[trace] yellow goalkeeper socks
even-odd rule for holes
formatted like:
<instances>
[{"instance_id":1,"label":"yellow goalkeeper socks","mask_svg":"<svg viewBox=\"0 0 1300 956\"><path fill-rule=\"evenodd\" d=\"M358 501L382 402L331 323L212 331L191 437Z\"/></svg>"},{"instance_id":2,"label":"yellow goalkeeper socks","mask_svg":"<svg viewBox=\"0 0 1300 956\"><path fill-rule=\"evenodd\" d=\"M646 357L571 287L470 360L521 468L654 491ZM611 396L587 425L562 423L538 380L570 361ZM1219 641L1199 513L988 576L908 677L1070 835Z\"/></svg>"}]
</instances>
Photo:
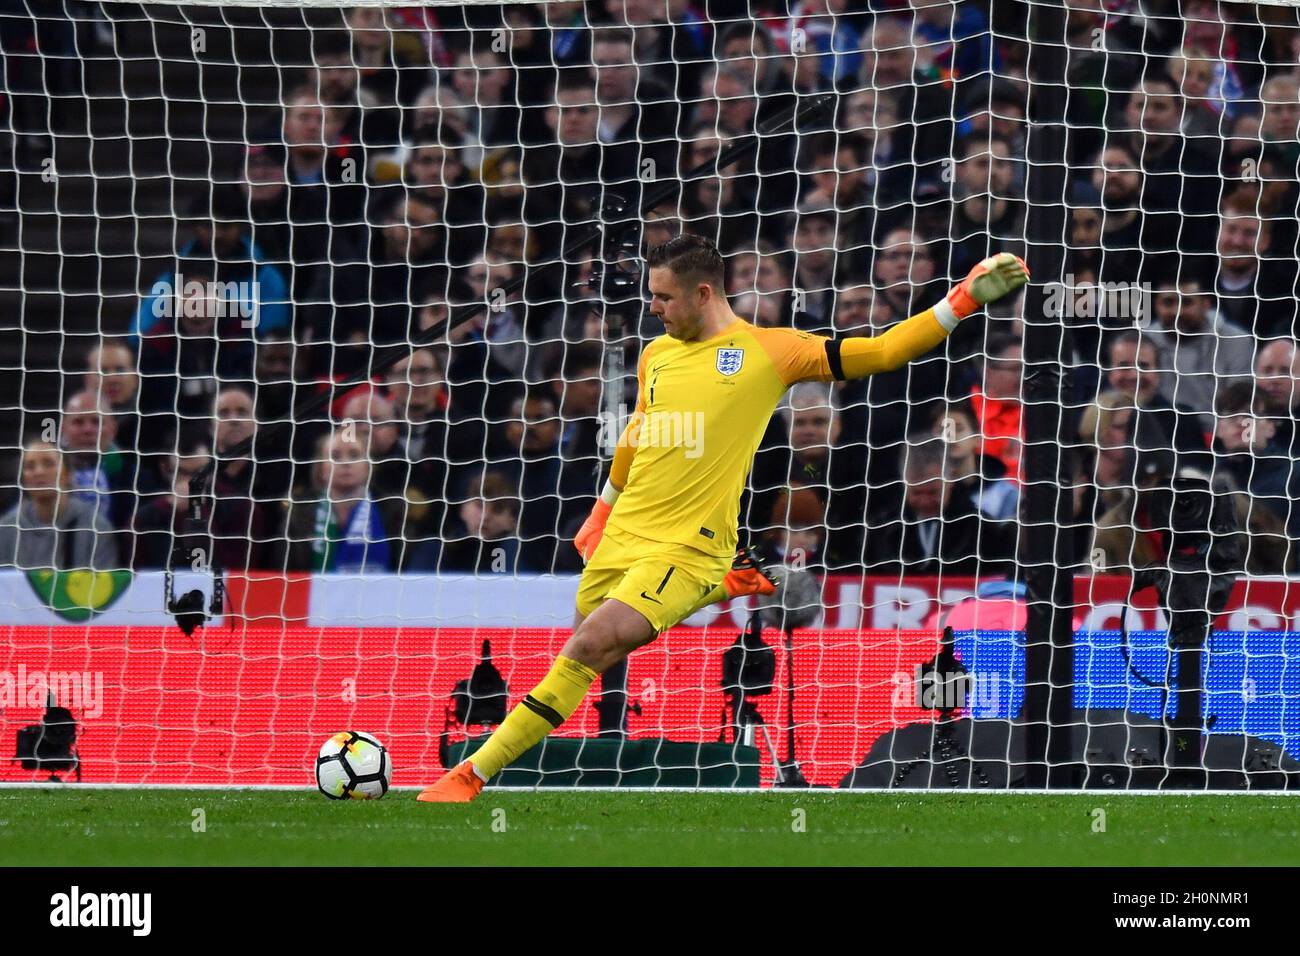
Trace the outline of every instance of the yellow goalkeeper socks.
<instances>
[{"instance_id":1,"label":"yellow goalkeeper socks","mask_svg":"<svg viewBox=\"0 0 1300 956\"><path fill-rule=\"evenodd\" d=\"M546 676L511 712L483 746L469 758L477 775L485 782L516 760L523 753L538 743L573 714L587 693L590 686L598 675L595 671L574 660L559 656Z\"/></svg>"}]
</instances>

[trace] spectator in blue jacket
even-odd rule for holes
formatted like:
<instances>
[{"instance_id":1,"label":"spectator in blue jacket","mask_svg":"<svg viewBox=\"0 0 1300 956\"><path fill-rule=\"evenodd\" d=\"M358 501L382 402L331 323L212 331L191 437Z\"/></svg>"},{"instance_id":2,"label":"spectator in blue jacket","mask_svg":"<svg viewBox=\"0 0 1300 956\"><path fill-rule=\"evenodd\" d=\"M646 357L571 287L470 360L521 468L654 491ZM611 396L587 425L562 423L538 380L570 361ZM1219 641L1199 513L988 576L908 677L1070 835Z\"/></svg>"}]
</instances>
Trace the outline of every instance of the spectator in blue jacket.
<instances>
[{"instance_id":1,"label":"spectator in blue jacket","mask_svg":"<svg viewBox=\"0 0 1300 956\"><path fill-rule=\"evenodd\" d=\"M196 220L193 238L180 249L178 259L213 259L216 264L213 280L228 304L227 313L240 315L258 337L289 331L292 323L288 282L283 270L269 262L260 248L252 241L249 224L248 199L237 186L214 189L209 207L205 197L191 206L191 214ZM130 332L133 345L138 347L140 338L171 315L171 300L178 294L178 276L175 269L170 269L156 279L142 299L133 319Z\"/></svg>"},{"instance_id":2,"label":"spectator in blue jacket","mask_svg":"<svg viewBox=\"0 0 1300 956\"><path fill-rule=\"evenodd\" d=\"M960 5L942 0L935 0L926 4L917 4L913 32L919 48L923 48L922 59L924 72L935 78L958 80L982 73L1001 71L1000 55L992 42L992 36L986 14L973 5Z\"/></svg>"}]
</instances>

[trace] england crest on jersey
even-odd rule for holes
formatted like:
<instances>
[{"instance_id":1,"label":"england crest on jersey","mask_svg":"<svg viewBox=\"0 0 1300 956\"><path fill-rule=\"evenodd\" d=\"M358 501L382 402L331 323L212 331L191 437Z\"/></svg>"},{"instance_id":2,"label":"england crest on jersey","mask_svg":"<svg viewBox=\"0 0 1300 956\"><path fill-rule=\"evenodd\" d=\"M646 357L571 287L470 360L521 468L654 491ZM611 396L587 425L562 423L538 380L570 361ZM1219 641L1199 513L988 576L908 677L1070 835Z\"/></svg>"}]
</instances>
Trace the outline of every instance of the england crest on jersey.
<instances>
[{"instance_id":1,"label":"england crest on jersey","mask_svg":"<svg viewBox=\"0 0 1300 956\"><path fill-rule=\"evenodd\" d=\"M736 374L742 367L744 354L744 350L740 348L719 348L717 352L716 363L717 370L722 374L728 376Z\"/></svg>"}]
</instances>

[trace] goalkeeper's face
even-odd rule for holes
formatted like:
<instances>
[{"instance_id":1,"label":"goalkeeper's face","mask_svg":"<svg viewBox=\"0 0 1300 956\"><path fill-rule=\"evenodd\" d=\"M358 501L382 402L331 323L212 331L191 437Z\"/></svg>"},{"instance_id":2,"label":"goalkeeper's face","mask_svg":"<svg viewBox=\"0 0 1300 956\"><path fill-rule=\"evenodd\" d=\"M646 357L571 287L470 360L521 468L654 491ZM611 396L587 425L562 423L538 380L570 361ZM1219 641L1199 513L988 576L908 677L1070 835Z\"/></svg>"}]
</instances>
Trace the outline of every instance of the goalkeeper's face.
<instances>
[{"instance_id":1,"label":"goalkeeper's face","mask_svg":"<svg viewBox=\"0 0 1300 956\"><path fill-rule=\"evenodd\" d=\"M667 267L656 267L649 270L648 288L651 296L650 312L662 322L668 335L682 341L690 341L698 338L704 322L703 306L708 296L701 290L712 290L704 283L695 284L693 290Z\"/></svg>"}]
</instances>

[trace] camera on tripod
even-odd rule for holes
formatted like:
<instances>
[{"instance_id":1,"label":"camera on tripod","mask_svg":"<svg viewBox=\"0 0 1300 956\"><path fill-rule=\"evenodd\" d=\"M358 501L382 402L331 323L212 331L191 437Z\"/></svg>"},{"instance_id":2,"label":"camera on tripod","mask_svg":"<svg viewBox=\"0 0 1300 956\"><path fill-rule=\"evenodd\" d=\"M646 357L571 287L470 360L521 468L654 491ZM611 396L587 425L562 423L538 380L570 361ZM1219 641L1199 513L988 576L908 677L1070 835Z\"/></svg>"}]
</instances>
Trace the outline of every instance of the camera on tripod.
<instances>
[{"instance_id":1,"label":"camera on tripod","mask_svg":"<svg viewBox=\"0 0 1300 956\"><path fill-rule=\"evenodd\" d=\"M941 716L945 718L954 711L964 709L969 696L973 696L973 676L955 653L955 635L953 627L949 626L943 630L939 650L931 660L916 666L916 703L919 708L939 711Z\"/></svg>"},{"instance_id":2,"label":"camera on tripod","mask_svg":"<svg viewBox=\"0 0 1300 956\"><path fill-rule=\"evenodd\" d=\"M642 297L641 287L642 279L640 272L617 263L609 264L595 263L591 279L581 284L596 294L609 310L621 310L629 312L640 312Z\"/></svg>"},{"instance_id":3,"label":"camera on tripod","mask_svg":"<svg viewBox=\"0 0 1300 956\"><path fill-rule=\"evenodd\" d=\"M776 657L774 648L762 639L762 614L757 611L751 615L746 628L724 653L722 661L722 688L730 710L734 740L753 747L756 729L764 723L755 703L751 698L770 695L773 690L776 672Z\"/></svg>"},{"instance_id":4,"label":"camera on tripod","mask_svg":"<svg viewBox=\"0 0 1300 956\"><path fill-rule=\"evenodd\" d=\"M1164 484L1139 491L1139 501L1153 530L1165 536L1166 561L1135 571L1128 602L1140 591L1154 586L1168 620L1169 665L1163 680L1153 680L1136 669L1129 652L1126 615L1121 622L1121 651L1129 671L1143 683L1174 697L1173 715L1169 718L1166 703L1161 703L1163 764L1168 770L1161 786L1196 789L1205 786L1207 772L1204 763L1205 735L1215 718L1203 714L1203 677L1204 651L1215 618L1224 611L1243 564L1242 531L1231 494L1216 494L1209 480L1199 472L1184 471Z\"/></svg>"},{"instance_id":5,"label":"camera on tripod","mask_svg":"<svg viewBox=\"0 0 1300 956\"><path fill-rule=\"evenodd\" d=\"M607 192L603 198L601 217L604 232L601 257L593 263L592 273L589 279L574 284L594 294L607 310L635 314L641 311L644 299L642 286L643 277L639 267L642 241L642 224L629 199L619 193Z\"/></svg>"},{"instance_id":6,"label":"camera on tripod","mask_svg":"<svg viewBox=\"0 0 1300 956\"><path fill-rule=\"evenodd\" d=\"M77 781L81 779L80 759L75 748L77 733L76 721L71 711L58 705L53 692L47 694L47 707L40 723L27 726L17 730L15 760L24 770L35 770L48 773L51 781L60 781L59 772L74 771Z\"/></svg>"},{"instance_id":7,"label":"camera on tripod","mask_svg":"<svg viewBox=\"0 0 1300 956\"><path fill-rule=\"evenodd\" d=\"M1133 577L1133 593L1154 586L1170 621L1169 638L1173 646L1199 646L1206 640L1212 619L1223 611L1243 565L1241 527L1230 495L1215 493L1207 477L1189 470L1172 478L1167 484L1138 491L1152 529L1165 534L1167 562L1138 570Z\"/></svg>"},{"instance_id":8,"label":"camera on tripod","mask_svg":"<svg viewBox=\"0 0 1300 956\"><path fill-rule=\"evenodd\" d=\"M754 746L760 733L770 755L777 778L774 787L808 787L795 756L795 695L793 630L814 623L822 611L821 582L810 573L777 565L762 565L765 573L776 585L775 593L760 597L758 610L750 616L746 629L724 654L722 684L731 714L734 742ZM786 756L783 761L778 754L771 730L751 698L773 693L777 666L775 648L763 641L762 632L765 623L783 630L786 667ZM762 564L761 555L746 548L754 561Z\"/></svg>"},{"instance_id":9,"label":"camera on tripod","mask_svg":"<svg viewBox=\"0 0 1300 956\"><path fill-rule=\"evenodd\" d=\"M439 740L439 755L443 766L450 768L452 764L450 754L450 736L452 724L458 724L467 735L474 726L483 727L498 725L506 719L508 700L508 687L500 672L492 662L490 640L482 641L480 659L473 668L469 677L456 683L444 716L444 727Z\"/></svg>"}]
</instances>

